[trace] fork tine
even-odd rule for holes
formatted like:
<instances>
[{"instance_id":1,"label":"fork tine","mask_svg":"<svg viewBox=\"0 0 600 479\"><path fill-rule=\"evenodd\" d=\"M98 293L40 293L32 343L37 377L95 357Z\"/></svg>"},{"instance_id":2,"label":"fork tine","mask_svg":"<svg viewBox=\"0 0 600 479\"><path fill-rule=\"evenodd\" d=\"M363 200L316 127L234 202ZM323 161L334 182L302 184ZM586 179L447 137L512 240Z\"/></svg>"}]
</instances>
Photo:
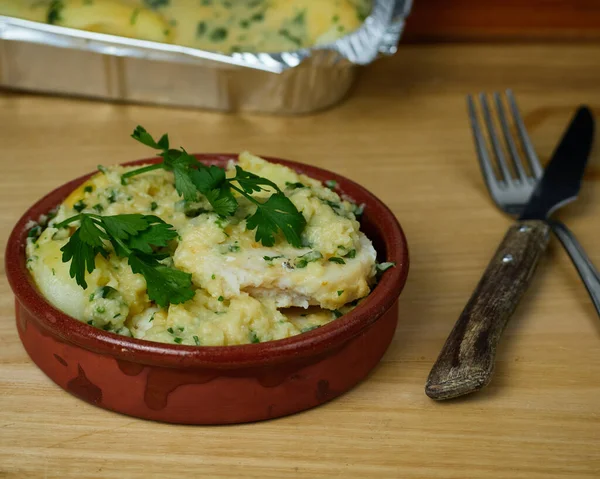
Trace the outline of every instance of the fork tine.
<instances>
[{"instance_id":1,"label":"fork tine","mask_svg":"<svg viewBox=\"0 0 600 479\"><path fill-rule=\"evenodd\" d=\"M503 152L500 145L494 124L493 124L489 105L485 94L481 93L479 96L484 118L494 153L497 161L500 168L503 180L508 183L511 181L512 177Z\"/></svg>"},{"instance_id":2,"label":"fork tine","mask_svg":"<svg viewBox=\"0 0 600 479\"><path fill-rule=\"evenodd\" d=\"M467 102L468 112L479 162L484 178L490 190L496 186L498 182L492 166L491 159L488 153L484 137L480 127L476 112L475 105L472 95L467 95Z\"/></svg>"},{"instance_id":3,"label":"fork tine","mask_svg":"<svg viewBox=\"0 0 600 479\"><path fill-rule=\"evenodd\" d=\"M525 182L527 175L515 143L512 137L506 115L504 106L502 103L501 98L499 93L495 92L493 96L496 106L504 136L513 164L520 180Z\"/></svg>"},{"instance_id":4,"label":"fork tine","mask_svg":"<svg viewBox=\"0 0 600 479\"><path fill-rule=\"evenodd\" d=\"M520 113L512 90L506 90L506 94L511 112L519 134L523 148L526 154L533 176L537 179L542 176L543 171L526 129Z\"/></svg>"}]
</instances>

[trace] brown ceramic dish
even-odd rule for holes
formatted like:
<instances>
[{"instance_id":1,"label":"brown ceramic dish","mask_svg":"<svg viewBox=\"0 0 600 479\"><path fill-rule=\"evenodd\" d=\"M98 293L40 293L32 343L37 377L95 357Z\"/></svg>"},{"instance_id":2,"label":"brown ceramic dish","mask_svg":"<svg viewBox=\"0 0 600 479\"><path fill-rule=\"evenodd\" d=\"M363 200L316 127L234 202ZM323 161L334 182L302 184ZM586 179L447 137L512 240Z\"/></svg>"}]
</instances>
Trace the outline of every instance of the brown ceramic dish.
<instances>
[{"instance_id":1,"label":"brown ceramic dish","mask_svg":"<svg viewBox=\"0 0 600 479\"><path fill-rule=\"evenodd\" d=\"M54 190L31 207L17 223L9 238L5 255L7 276L16 297L16 318L19 335L31 359L56 383L79 398L104 408L137 417L174 423L197 424L219 424L255 421L283 416L319 405L345 392L364 378L379 361L391 342L398 319L397 301L408 274L408 253L405 237L393 213L370 192L350 180L325 170L292 162L268 158L321 181L333 179L338 182L338 192L366 205L360 227L373 242L381 261L395 261L396 267L386 271L373 291L355 310L320 328L291 338L257 344L213 347L194 347L152 342L125 337L103 331L71 318L50 305L37 290L25 266L25 248L28 222L34 221L60 203L91 174L74 180ZM195 155L205 163L223 165L236 155ZM127 163L132 165L158 161L154 159Z\"/></svg>"}]
</instances>

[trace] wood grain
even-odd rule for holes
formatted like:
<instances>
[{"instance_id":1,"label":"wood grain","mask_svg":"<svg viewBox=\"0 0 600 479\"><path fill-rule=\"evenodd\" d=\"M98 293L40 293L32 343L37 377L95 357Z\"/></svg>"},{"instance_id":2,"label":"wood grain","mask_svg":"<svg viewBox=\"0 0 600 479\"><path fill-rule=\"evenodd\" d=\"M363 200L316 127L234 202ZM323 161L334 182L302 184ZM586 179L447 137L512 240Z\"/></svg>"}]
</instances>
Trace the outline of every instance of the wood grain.
<instances>
[{"instance_id":1,"label":"wood grain","mask_svg":"<svg viewBox=\"0 0 600 479\"><path fill-rule=\"evenodd\" d=\"M454 398L478 391L490 383L495 365L496 353L502 333L528 287L538 263L547 247L549 239L550 228L544 221L519 221L510 227L492 258L481 279L446 341L429 375L426 385L426 393L431 399L441 400Z\"/></svg>"},{"instance_id":2,"label":"wood grain","mask_svg":"<svg viewBox=\"0 0 600 479\"><path fill-rule=\"evenodd\" d=\"M267 478L475 478L498 479L598 478L600 472L600 322L563 248L553 238L528 292L505 331L498 351L494 381L480 393L450 402L434 402L423 393L426 378L447 337L511 220L494 207L486 192L476 160L465 107L465 94L513 87L541 161L547 161L577 104L588 103L600 116L600 45L550 45L403 46L397 55L366 68L350 99L338 108L313 116L285 118L249 115L234 115L11 94L0 94L0 253L13 224L27 207L52 188L103 163L108 164L143 157L149 152L127 136L139 122L153 132L169 131L172 143L199 152L250 150L259 154L285 157L331 169L363 184L389 205L405 228L411 253L411 272L400 302L400 323L389 351L367 380L339 399L313 410L271 422L227 427L185 427L154 423L117 415L83 403L54 385L32 364L20 344L14 324L13 299L3 274L0 278L0 477L13 479L160 478L232 477ZM573 229L595 263L600 265L600 149L597 144L579 200L561 211L561 218Z\"/></svg>"}]
</instances>

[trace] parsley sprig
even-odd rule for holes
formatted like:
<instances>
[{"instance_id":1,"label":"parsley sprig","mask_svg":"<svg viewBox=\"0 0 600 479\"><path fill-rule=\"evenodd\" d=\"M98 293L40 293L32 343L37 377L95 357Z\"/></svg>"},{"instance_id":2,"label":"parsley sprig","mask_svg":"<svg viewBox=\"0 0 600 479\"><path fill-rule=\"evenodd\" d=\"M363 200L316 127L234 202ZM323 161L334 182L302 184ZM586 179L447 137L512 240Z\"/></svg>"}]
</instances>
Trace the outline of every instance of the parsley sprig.
<instances>
[{"instance_id":1,"label":"parsley sprig","mask_svg":"<svg viewBox=\"0 0 600 479\"><path fill-rule=\"evenodd\" d=\"M126 182L134 176L158 169L163 169L174 172L176 190L187 201L193 202L198 200L200 194L206 198L217 214L225 217L234 215L239 205L233 191L244 197L256 206L254 214L247 218L246 225L249 230L256 229L255 240L266 246L274 246L277 233L281 232L290 244L298 248L302 246L301 235L306 225L305 219L290 200L275 183L236 166L236 176L227 179L224 169L213 165L205 166L183 149L175 150L170 148L168 135L164 134L157 142L143 127L138 126L131 136L143 144L160 151L159 155L163 158L162 162L130 171L122 175L122 181ZM272 192L267 200L256 199L253 194L263 191Z\"/></svg>"},{"instance_id":2,"label":"parsley sprig","mask_svg":"<svg viewBox=\"0 0 600 479\"><path fill-rule=\"evenodd\" d=\"M142 127L138 126L131 136L141 143L154 149L160 150L159 156L163 157L163 162L143 167L126 173L122 175L121 180L122 184L127 184L129 178L140 174L159 169L164 169L174 173L176 191L187 201L193 202L197 200L198 193L189 176L190 170L192 166L203 166L196 158L190 155L183 149L180 150L170 149L168 136L166 133L156 142L149 133Z\"/></svg>"},{"instance_id":3,"label":"parsley sprig","mask_svg":"<svg viewBox=\"0 0 600 479\"><path fill-rule=\"evenodd\" d=\"M56 225L55 228L64 228L76 221L80 221L80 226L61 249L63 262L70 262L70 275L82 288L87 288L85 277L86 271L90 273L95 269L95 259L98 254L108 258L109 252L108 245L111 244L117 256L127 258L133 272L144 275L147 285L147 292L150 299L162 307L185 302L194 296L190 274L164 265L159 261L169 256L157 251L158 248L166 247L170 241L177 237L177 232L160 218L152 215L128 214L109 216L101 216L94 214L80 213Z\"/></svg>"}]
</instances>

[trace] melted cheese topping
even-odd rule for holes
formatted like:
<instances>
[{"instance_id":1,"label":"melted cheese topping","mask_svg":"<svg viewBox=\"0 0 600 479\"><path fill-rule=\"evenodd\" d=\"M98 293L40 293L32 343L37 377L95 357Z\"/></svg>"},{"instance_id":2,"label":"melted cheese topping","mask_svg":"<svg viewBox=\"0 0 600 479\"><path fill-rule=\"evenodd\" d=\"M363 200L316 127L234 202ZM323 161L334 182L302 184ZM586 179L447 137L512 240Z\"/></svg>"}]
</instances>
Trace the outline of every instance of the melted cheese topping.
<instances>
[{"instance_id":1,"label":"melted cheese topping","mask_svg":"<svg viewBox=\"0 0 600 479\"><path fill-rule=\"evenodd\" d=\"M294 50L332 42L359 28L370 9L371 0L59 0L2 0L0 4L0 14L79 29L140 39L188 46L204 50L229 53L238 51L251 52L274 52Z\"/></svg>"},{"instance_id":2,"label":"melted cheese topping","mask_svg":"<svg viewBox=\"0 0 600 479\"><path fill-rule=\"evenodd\" d=\"M126 185L121 185L121 174L134 168L115 167L104 169L74 191L60 206L55 217L37 239L28 239L27 265L40 291L53 305L73 317L105 330L148 340L193 345L232 345L286 338L328 323L351 309L356 302L368 294L375 278L376 252L355 218L356 205L342 199L333 191L316 180L244 152L237 162L243 169L276 182L308 222L302 236L303 248L294 248L280 236L273 247L266 247L254 240L255 231L246 230L246 219L257 207L242 197L238 197L239 207L234 217L222 218L215 214L206 199L189 205L175 191L173 173L157 169L131 178ZM148 298L144 276L133 273L126 259L111 254L106 258L98 255L94 272L86 274L87 289L82 289L69 274L69 263L63 263L61 249L68 241L73 229L57 229L52 226L80 212L107 215L135 213L157 215L177 230L180 238L172 244L172 260L175 267L191 274L195 295L191 301L161 309ZM236 175L233 161L226 170L229 177Z\"/></svg>"}]
</instances>

